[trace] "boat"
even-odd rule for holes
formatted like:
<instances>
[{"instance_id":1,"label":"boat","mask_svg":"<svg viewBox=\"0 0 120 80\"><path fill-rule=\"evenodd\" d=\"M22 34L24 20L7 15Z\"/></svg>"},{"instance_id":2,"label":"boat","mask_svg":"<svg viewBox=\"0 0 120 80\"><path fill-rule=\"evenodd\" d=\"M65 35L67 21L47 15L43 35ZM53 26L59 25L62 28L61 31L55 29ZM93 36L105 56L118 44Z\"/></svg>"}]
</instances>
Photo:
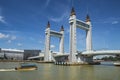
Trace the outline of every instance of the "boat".
<instances>
[{"instance_id":1,"label":"boat","mask_svg":"<svg viewBox=\"0 0 120 80\"><path fill-rule=\"evenodd\" d=\"M34 64L30 64L26 63L28 64L24 63L19 66L21 67L17 67L14 69L20 71L33 70L37 70L37 66Z\"/></svg>"},{"instance_id":2,"label":"boat","mask_svg":"<svg viewBox=\"0 0 120 80\"><path fill-rule=\"evenodd\" d=\"M120 62L114 62L113 64L116 66L120 66Z\"/></svg>"}]
</instances>

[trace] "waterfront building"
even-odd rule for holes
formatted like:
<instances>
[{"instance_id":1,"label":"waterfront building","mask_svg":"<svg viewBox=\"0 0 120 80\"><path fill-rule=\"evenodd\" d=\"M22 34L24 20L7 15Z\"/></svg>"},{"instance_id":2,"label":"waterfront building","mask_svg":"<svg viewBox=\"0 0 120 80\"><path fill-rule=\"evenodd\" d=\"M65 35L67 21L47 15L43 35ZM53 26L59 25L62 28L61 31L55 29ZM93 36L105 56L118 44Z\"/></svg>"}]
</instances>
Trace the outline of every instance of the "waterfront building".
<instances>
[{"instance_id":1,"label":"waterfront building","mask_svg":"<svg viewBox=\"0 0 120 80\"><path fill-rule=\"evenodd\" d=\"M40 54L41 50L24 50L24 58L22 59L26 60L30 57L37 56L39 56L39 52Z\"/></svg>"},{"instance_id":2,"label":"waterfront building","mask_svg":"<svg viewBox=\"0 0 120 80\"><path fill-rule=\"evenodd\" d=\"M13 60L23 60L23 59L24 53L23 55L24 51L25 50L12 49L8 49L0 48L0 55L2 59Z\"/></svg>"},{"instance_id":3,"label":"waterfront building","mask_svg":"<svg viewBox=\"0 0 120 80\"><path fill-rule=\"evenodd\" d=\"M27 60L28 58L29 57L38 56L41 51L42 50L26 50L12 49L8 49L0 48L0 59L11 60Z\"/></svg>"}]
</instances>

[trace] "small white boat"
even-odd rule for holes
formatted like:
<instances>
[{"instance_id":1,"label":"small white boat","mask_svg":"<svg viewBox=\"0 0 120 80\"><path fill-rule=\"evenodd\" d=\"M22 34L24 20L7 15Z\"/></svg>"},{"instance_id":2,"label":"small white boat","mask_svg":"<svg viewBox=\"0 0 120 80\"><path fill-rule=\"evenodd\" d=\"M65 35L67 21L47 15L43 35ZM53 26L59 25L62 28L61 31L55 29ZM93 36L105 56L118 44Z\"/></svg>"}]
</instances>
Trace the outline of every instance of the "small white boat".
<instances>
[{"instance_id":1,"label":"small white boat","mask_svg":"<svg viewBox=\"0 0 120 80\"><path fill-rule=\"evenodd\" d=\"M120 66L120 62L114 62L113 64L116 66Z\"/></svg>"}]
</instances>

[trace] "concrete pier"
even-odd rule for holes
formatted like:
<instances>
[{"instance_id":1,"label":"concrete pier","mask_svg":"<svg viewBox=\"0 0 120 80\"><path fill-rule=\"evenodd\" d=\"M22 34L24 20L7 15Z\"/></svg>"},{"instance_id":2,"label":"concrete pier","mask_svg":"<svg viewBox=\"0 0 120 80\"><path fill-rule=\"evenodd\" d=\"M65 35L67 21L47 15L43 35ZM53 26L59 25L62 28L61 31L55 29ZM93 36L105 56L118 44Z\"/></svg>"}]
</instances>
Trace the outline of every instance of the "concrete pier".
<instances>
[{"instance_id":1,"label":"concrete pier","mask_svg":"<svg viewBox=\"0 0 120 80\"><path fill-rule=\"evenodd\" d=\"M53 63L56 65L67 66L74 66L87 65L99 65L101 63L99 62L94 62L90 63L84 62L77 62L73 63L67 62L57 62Z\"/></svg>"}]
</instances>

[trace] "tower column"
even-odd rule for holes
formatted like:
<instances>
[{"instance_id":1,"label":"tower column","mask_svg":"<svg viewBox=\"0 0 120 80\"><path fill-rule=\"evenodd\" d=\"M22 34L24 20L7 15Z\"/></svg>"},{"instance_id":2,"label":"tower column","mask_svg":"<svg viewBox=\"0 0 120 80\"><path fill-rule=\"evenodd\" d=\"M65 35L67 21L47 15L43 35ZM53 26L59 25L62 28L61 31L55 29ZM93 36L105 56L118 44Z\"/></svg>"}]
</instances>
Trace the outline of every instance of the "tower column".
<instances>
[{"instance_id":1,"label":"tower column","mask_svg":"<svg viewBox=\"0 0 120 80\"><path fill-rule=\"evenodd\" d=\"M89 15L87 15L86 18L86 22L89 26L89 30L86 31L86 49L87 51L91 51L92 49L92 28Z\"/></svg>"},{"instance_id":2,"label":"tower column","mask_svg":"<svg viewBox=\"0 0 120 80\"><path fill-rule=\"evenodd\" d=\"M61 39L60 37L60 41L59 52L62 54L64 54L64 29L62 25L61 28L60 32L62 35Z\"/></svg>"},{"instance_id":3,"label":"tower column","mask_svg":"<svg viewBox=\"0 0 120 80\"><path fill-rule=\"evenodd\" d=\"M70 25L70 52L69 61L72 63L76 62L76 17L75 12L73 7L72 9L69 21Z\"/></svg>"},{"instance_id":4,"label":"tower column","mask_svg":"<svg viewBox=\"0 0 120 80\"><path fill-rule=\"evenodd\" d=\"M44 61L49 61L50 48L50 24L49 21L46 29L45 32L45 50Z\"/></svg>"},{"instance_id":5,"label":"tower column","mask_svg":"<svg viewBox=\"0 0 120 80\"><path fill-rule=\"evenodd\" d=\"M91 51L92 49L92 39L91 32L91 28L87 31L86 32L86 49L87 51Z\"/></svg>"}]
</instances>

